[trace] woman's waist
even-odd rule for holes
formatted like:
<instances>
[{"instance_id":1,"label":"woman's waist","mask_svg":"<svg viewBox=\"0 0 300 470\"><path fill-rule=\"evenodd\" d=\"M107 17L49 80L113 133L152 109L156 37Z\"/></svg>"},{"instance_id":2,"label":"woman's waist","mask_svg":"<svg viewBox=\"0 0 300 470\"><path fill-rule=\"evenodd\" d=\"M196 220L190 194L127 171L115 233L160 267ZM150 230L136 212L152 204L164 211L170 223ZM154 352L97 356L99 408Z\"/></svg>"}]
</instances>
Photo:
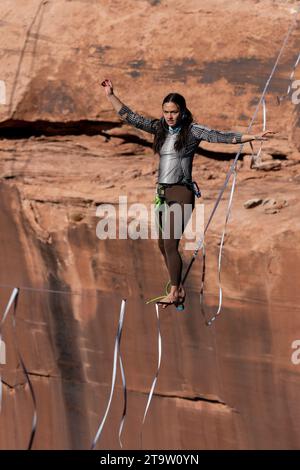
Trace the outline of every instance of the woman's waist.
<instances>
[{"instance_id":1,"label":"woman's waist","mask_svg":"<svg viewBox=\"0 0 300 470\"><path fill-rule=\"evenodd\" d=\"M157 187L168 188L168 187L179 186L190 186L192 185L192 181L180 181L182 182L165 183L161 182L157 182Z\"/></svg>"},{"instance_id":2,"label":"woman's waist","mask_svg":"<svg viewBox=\"0 0 300 470\"><path fill-rule=\"evenodd\" d=\"M189 180L191 181L183 181L172 183L161 183L159 182L157 183L156 192L160 197L164 197L167 189L169 188L173 188L178 186L185 187L192 192L198 197L202 196L197 183L196 181Z\"/></svg>"},{"instance_id":3,"label":"woman's waist","mask_svg":"<svg viewBox=\"0 0 300 470\"><path fill-rule=\"evenodd\" d=\"M165 197L166 193L170 188L183 187L187 188L188 190L193 191L192 185L192 181L191 183L187 182L184 182L180 181L182 182L166 183L162 183L158 182L156 188L156 193L161 197Z\"/></svg>"}]
</instances>

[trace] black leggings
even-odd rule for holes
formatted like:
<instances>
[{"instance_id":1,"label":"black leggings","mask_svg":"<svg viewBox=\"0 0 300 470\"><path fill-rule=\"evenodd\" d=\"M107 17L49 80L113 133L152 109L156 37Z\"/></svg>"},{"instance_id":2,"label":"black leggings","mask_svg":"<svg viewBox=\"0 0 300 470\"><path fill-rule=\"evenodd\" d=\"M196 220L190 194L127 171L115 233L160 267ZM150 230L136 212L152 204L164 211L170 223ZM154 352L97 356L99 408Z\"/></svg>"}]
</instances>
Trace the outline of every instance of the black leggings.
<instances>
[{"instance_id":1,"label":"black leggings","mask_svg":"<svg viewBox=\"0 0 300 470\"><path fill-rule=\"evenodd\" d=\"M181 283L182 269L182 260L178 250L180 239L184 231L195 205L195 197L193 191L184 185L175 184L165 188L165 202L167 203L167 207L163 204L159 213L159 222L160 226L159 231L159 238L158 240L159 248L164 257L172 285L178 285ZM177 217L171 209L169 220L169 232L170 236L166 238L163 237L164 231L164 227L163 222L165 209L169 210L175 202L181 206L181 216ZM189 204L189 206L184 207L185 204Z\"/></svg>"}]
</instances>

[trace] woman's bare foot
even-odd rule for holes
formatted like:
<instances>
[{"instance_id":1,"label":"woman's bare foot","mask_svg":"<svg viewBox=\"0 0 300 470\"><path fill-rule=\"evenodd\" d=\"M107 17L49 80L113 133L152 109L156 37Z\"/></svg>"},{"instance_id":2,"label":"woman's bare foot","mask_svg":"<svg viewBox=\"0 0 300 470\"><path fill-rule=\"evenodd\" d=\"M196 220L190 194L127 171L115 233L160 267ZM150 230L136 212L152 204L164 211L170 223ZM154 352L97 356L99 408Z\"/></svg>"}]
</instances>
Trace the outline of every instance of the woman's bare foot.
<instances>
[{"instance_id":1,"label":"woman's bare foot","mask_svg":"<svg viewBox=\"0 0 300 470\"><path fill-rule=\"evenodd\" d=\"M179 290L177 286L172 286L171 288L171 292L165 297L158 302L156 303L160 304L161 303L163 308L167 308L168 306L181 301L179 293Z\"/></svg>"}]
</instances>

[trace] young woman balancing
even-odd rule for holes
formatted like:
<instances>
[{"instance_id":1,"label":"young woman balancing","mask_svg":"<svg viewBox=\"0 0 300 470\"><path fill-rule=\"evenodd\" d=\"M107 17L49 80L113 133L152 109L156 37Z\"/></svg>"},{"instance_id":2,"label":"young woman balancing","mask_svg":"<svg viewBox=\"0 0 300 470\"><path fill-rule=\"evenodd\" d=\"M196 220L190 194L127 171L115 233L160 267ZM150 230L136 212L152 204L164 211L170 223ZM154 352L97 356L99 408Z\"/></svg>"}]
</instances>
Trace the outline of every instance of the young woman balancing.
<instances>
[{"instance_id":1,"label":"young woman balancing","mask_svg":"<svg viewBox=\"0 0 300 470\"><path fill-rule=\"evenodd\" d=\"M237 132L227 132L215 130L193 122L192 114L186 106L186 102L183 96L177 93L169 93L162 102L162 117L158 119L148 119L134 112L117 98L114 93L112 81L106 78L102 83L107 97L115 110L127 123L154 135L153 149L159 156L159 167L157 193L169 207L176 203L180 205L182 209L180 217L178 231L178 218L171 214L169 224L168 237L163 236L162 230L159 230L159 237L158 241L160 250L164 258L169 273L171 284L171 289L169 294L159 302L164 308L172 304L179 305L183 303L185 298L185 290L181 283L182 271L182 260L178 250L180 239L193 209L195 201L195 187L192 180L192 166L194 154L201 140L216 143L238 144L256 140L262 141L267 139L267 134L274 134L270 130L258 135L248 135ZM162 224L162 213L159 214L160 228ZM188 215L186 208L190 208Z\"/></svg>"}]
</instances>

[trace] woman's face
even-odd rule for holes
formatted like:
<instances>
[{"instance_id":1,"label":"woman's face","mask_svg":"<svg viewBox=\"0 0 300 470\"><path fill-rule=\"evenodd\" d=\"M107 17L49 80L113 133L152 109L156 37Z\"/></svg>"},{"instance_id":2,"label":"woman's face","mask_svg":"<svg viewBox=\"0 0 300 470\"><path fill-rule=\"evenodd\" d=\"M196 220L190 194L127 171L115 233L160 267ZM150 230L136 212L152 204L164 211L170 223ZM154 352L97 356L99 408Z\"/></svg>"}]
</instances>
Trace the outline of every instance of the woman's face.
<instances>
[{"instance_id":1,"label":"woman's face","mask_svg":"<svg viewBox=\"0 0 300 470\"><path fill-rule=\"evenodd\" d=\"M179 121L180 113L180 109L175 103L171 102L168 102L163 104L162 110L163 112L163 116L165 120L169 126L176 126L176 123L180 122Z\"/></svg>"}]
</instances>

